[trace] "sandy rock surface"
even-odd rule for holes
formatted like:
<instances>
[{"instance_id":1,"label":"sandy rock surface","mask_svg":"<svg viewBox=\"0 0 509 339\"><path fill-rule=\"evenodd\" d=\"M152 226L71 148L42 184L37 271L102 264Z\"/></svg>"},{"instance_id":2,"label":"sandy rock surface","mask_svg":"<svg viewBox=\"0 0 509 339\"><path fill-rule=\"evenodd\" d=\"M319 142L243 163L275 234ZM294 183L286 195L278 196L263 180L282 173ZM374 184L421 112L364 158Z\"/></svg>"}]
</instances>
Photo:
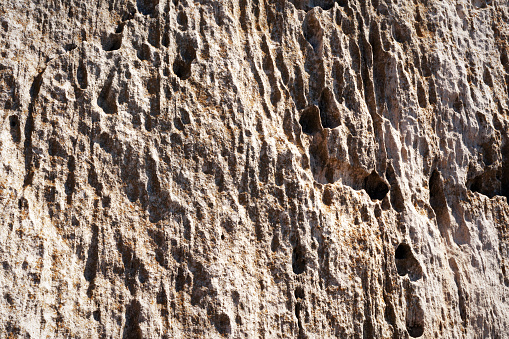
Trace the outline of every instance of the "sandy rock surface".
<instances>
[{"instance_id":1,"label":"sandy rock surface","mask_svg":"<svg viewBox=\"0 0 509 339\"><path fill-rule=\"evenodd\" d=\"M509 338L509 0L443 0L1 0L0 7L0 329L1 338L411 338Z\"/></svg>"}]
</instances>

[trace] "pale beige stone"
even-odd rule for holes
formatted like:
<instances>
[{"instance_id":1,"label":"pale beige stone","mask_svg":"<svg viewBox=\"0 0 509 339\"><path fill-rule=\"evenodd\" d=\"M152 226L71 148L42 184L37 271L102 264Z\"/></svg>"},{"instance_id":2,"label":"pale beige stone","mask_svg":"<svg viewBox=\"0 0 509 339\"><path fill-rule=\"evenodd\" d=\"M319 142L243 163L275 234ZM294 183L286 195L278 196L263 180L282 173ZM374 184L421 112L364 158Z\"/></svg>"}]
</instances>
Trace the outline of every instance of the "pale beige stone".
<instances>
[{"instance_id":1,"label":"pale beige stone","mask_svg":"<svg viewBox=\"0 0 509 339\"><path fill-rule=\"evenodd\" d=\"M509 1L274 0L139 0L95 1L3 0L0 5L0 220L0 337L25 338L261 338L411 338L507 338L509 331L509 95Z\"/></svg>"}]
</instances>

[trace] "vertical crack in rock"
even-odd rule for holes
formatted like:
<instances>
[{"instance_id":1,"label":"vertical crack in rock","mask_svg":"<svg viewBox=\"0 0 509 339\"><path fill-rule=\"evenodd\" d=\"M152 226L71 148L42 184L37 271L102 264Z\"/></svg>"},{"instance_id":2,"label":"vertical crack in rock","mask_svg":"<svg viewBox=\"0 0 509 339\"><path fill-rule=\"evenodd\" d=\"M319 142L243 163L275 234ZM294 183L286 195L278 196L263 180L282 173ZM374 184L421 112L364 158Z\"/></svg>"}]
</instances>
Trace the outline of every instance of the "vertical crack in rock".
<instances>
[{"instance_id":1,"label":"vertical crack in rock","mask_svg":"<svg viewBox=\"0 0 509 339\"><path fill-rule=\"evenodd\" d=\"M35 169L34 168L33 160L34 156L33 151L32 136L34 129L34 124L35 107L39 94L45 69L43 69L34 79L30 88L30 101L28 109L28 116L25 124L25 128L24 132L25 136L24 148L25 162L25 176L23 184L23 187L26 187L32 184ZM38 167L37 162L34 167Z\"/></svg>"}]
</instances>

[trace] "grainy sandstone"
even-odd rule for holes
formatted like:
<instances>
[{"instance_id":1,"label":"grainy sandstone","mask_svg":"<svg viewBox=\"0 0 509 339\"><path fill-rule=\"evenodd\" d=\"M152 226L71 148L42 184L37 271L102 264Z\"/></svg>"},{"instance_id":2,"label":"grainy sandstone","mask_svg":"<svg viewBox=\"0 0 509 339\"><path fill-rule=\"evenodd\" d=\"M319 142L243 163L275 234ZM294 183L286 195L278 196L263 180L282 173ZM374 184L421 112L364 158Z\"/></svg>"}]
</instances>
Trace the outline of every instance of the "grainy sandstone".
<instances>
[{"instance_id":1,"label":"grainy sandstone","mask_svg":"<svg viewBox=\"0 0 509 339\"><path fill-rule=\"evenodd\" d=\"M1 0L0 9L0 331L5 338L191 338L202 337L403 338L509 338L509 1L473 0L195 0Z\"/></svg>"}]
</instances>

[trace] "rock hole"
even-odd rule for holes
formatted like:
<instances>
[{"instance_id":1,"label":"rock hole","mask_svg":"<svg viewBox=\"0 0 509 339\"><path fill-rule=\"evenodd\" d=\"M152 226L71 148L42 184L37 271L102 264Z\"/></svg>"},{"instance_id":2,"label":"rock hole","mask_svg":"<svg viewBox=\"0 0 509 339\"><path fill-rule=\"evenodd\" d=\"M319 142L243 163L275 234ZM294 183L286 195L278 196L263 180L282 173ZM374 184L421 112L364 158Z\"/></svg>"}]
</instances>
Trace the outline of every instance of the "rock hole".
<instances>
[{"instance_id":1,"label":"rock hole","mask_svg":"<svg viewBox=\"0 0 509 339\"><path fill-rule=\"evenodd\" d=\"M97 196L101 196L103 187L102 183L99 181L97 173L95 169L94 165L91 165L89 170L88 177L88 182L90 186L94 188L97 195Z\"/></svg>"},{"instance_id":2,"label":"rock hole","mask_svg":"<svg viewBox=\"0 0 509 339\"><path fill-rule=\"evenodd\" d=\"M156 20L151 23L148 30L148 41L152 46L156 48L160 48L161 40L161 25L159 20Z\"/></svg>"},{"instance_id":3,"label":"rock hole","mask_svg":"<svg viewBox=\"0 0 509 339\"><path fill-rule=\"evenodd\" d=\"M314 12L309 12L306 16L305 20L303 24L303 32L304 36L309 43L313 48L314 52L317 53L322 46L323 35L323 31L319 21L316 17Z\"/></svg>"},{"instance_id":4,"label":"rock hole","mask_svg":"<svg viewBox=\"0 0 509 339\"><path fill-rule=\"evenodd\" d=\"M485 67L484 73L483 76L483 80L485 84L492 88L494 86L492 76L490 71L488 67Z\"/></svg>"},{"instance_id":5,"label":"rock hole","mask_svg":"<svg viewBox=\"0 0 509 339\"><path fill-rule=\"evenodd\" d=\"M404 200L403 195L401 190L392 164L389 164L386 170L386 178L390 185L390 191L391 205L396 211L400 213L405 210Z\"/></svg>"},{"instance_id":6,"label":"rock hole","mask_svg":"<svg viewBox=\"0 0 509 339\"><path fill-rule=\"evenodd\" d=\"M105 208L109 208L111 204L111 197L109 196L104 196L102 200L102 207Z\"/></svg>"},{"instance_id":7,"label":"rock hole","mask_svg":"<svg viewBox=\"0 0 509 339\"><path fill-rule=\"evenodd\" d=\"M144 15L151 15L155 13L157 9L159 4L159 0L137 0L137 5L138 11Z\"/></svg>"},{"instance_id":8,"label":"rock hole","mask_svg":"<svg viewBox=\"0 0 509 339\"><path fill-rule=\"evenodd\" d=\"M144 61L150 61L152 55L151 50L149 45L145 43L143 43L137 50L137 56L139 60Z\"/></svg>"},{"instance_id":9,"label":"rock hole","mask_svg":"<svg viewBox=\"0 0 509 339\"><path fill-rule=\"evenodd\" d=\"M322 197L322 200L325 205L329 206L333 204L334 197L334 193L333 190L328 187L327 186L324 190Z\"/></svg>"},{"instance_id":10,"label":"rock hole","mask_svg":"<svg viewBox=\"0 0 509 339\"><path fill-rule=\"evenodd\" d=\"M64 45L64 50L67 52L69 52L77 48L77 47L75 43L69 43Z\"/></svg>"},{"instance_id":11,"label":"rock hole","mask_svg":"<svg viewBox=\"0 0 509 339\"><path fill-rule=\"evenodd\" d=\"M10 131L13 142L18 143L21 141L21 130L20 126L19 119L16 115L12 115L9 117L9 121Z\"/></svg>"},{"instance_id":12,"label":"rock hole","mask_svg":"<svg viewBox=\"0 0 509 339\"><path fill-rule=\"evenodd\" d=\"M488 169L479 175L467 180L466 187L473 192L476 192L492 198L496 195L500 193L500 182L497 178L497 171L494 169Z\"/></svg>"},{"instance_id":13,"label":"rock hole","mask_svg":"<svg viewBox=\"0 0 509 339\"><path fill-rule=\"evenodd\" d=\"M344 67L340 62L336 60L333 64L332 69L332 78L334 79L334 83L333 87L335 96L340 103L344 102L343 96L343 92L345 87L344 78Z\"/></svg>"},{"instance_id":14,"label":"rock hole","mask_svg":"<svg viewBox=\"0 0 509 339\"><path fill-rule=\"evenodd\" d=\"M308 107L302 111L299 121L303 132L310 135L319 132L323 129L321 121L319 108L314 105Z\"/></svg>"},{"instance_id":15,"label":"rock hole","mask_svg":"<svg viewBox=\"0 0 509 339\"><path fill-rule=\"evenodd\" d=\"M423 336L424 330L424 326L421 324L415 324L414 322L414 324L407 326L407 330L410 337L414 337L414 338Z\"/></svg>"},{"instance_id":16,"label":"rock hole","mask_svg":"<svg viewBox=\"0 0 509 339\"><path fill-rule=\"evenodd\" d=\"M454 274L454 280L457 287L458 295L458 305L460 316L462 320L463 326L467 327L468 323L468 314L467 309L468 299L468 295L464 289L462 288L462 284L460 272L457 264L455 260L451 258L449 263L452 270Z\"/></svg>"},{"instance_id":17,"label":"rock hole","mask_svg":"<svg viewBox=\"0 0 509 339\"><path fill-rule=\"evenodd\" d=\"M428 102L425 90L422 84L421 80L419 80L417 86L417 94L419 106L422 108L426 108L428 104Z\"/></svg>"},{"instance_id":18,"label":"rock hole","mask_svg":"<svg viewBox=\"0 0 509 339\"><path fill-rule=\"evenodd\" d=\"M120 22L117 26L116 31L115 29L115 33L119 34L123 32L125 26L125 22Z\"/></svg>"},{"instance_id":19,"label":"rock hole","mask_svg":"<svg viewBox=\"0 0 509 339\"><path fill-rule=\"evenodd\" d=\"M185 12L184 11L180 11L177 16L177 22L181 27L182 25L182 30L186 30L188 25L188 18Z\"/></svg>"},{"instance_id":20,"label":"rock hole","mask_svg":"<svg viewBox=\"0 0 509 339\"><path fill-rule=\"evenodd\" d=\"M221 335L225 336L230 334L231 332L231 324L230 319L228 315L224 313L221 313L217 315L212 317L212 321L216 329Z\"/></svg>"},{"instance_id":21,"label":"rock hole","mask_svg":"<svg viewBox=\"0 0 509 339\"><path fill-rule=\"evenodd\" d=\"M389 187L381 177L373 170L371 174L367 176L364 180L364 188L365 190L372 200L383 200L389 191Z\"/></svg>"},{"instance_id":22,"label":"rock hole","mask_svg":"<svg viewBox=\"0 0 509 339\"><path fill-rule=\"evenodd\" d=\"M292 268L294 273L298 275L304 273L306 269L306 265L305 252L304 248L302 245L298 245L293 249L292 258Z\"/></svg>"},{"instance_id":23,"label":"rock hole","mask_svg":"<svg viewBox=\"0 0 509 339\"><path fill-rule=\"evenodd\" d=\"M436 105L438 101L437 96L436 87L433 78L430 78L429 81L429 87L428 91L429 99L429 103L433 105Z\"/></svg>"},{"instance_id":24,"label":"rock hole","mask_svg":"<svg viewBox=\"0 0 509 339\"><path fill-rule=\"evenodd\" d=\"M409 275L410 280L414 281L422 278L422 269L419 263L415 257L409 245L402 242L396 249L394 255L398 274L401 276Z\"/></svg>"},{"instance_id":25,"label":"rock hole","mask_svg":"<svg viewBox=\"0 0 509 339\"><path fill-rule=\"evenodd\" d=\"M91 240L88 251L84 274L85 279L89 282L89 287L87 291L87 295L91 298L95 285L95 280L97 272L98 267L99 241L98 237L99 235L99 229L97 225L93 224L92 227L92 235Z\"/></svg>"},{"instance_id":26,"label":"rock hole","mask_svg":"<svg viewBox=\"0 0 509 339\"><path fill-rule=\"evenodd\" d=\"M99 308L97 311L96 309L93 313L93 316L94 320L100 322L101 320L101 316Z\"/></svg>"},{"instance_id":27,"label":"rock hole","mask_svg":"<svg viewBox=\"0 0 509 339\"><path fill-rule=\"evenodd\" d=\"M278 233L274 232L271 243L271 250L272 252L276 252L278 249L280 245L279 237Z\"/></svg>"},{"instance_id":28,"label":"rock hole","mask_svg":"<svg viewBox=\"0 0 509 339\"><path fill-rule=\"evenodd\" d=\"M102 108L105 113L110 114L114 114L118 112L117 102L116 97L112 90L112 86L114 78L114 74L110 74L103 87L98 97L97 102L98 106Z\"/></svg>"},{"instance_id":29,"label":"rock hole","mask_svg":"<svg viewBox=\"0 0 509 339\"><path fill-rule=\"evenodd\" d=\"M28 200L25 198L23 197L18 200L18 207L20 211L28 211L29 205Z\"/></svg>"},{"instance_id":30,"label":"rock hole","mask_svg":"<svg viewBox=\"0 0 509 339\"><path fill-rule=\"evenodd\" d=\"M77 82L81 89L86 89L88 86L88 72L86 66L83 61L83 59L80 59L76 74L76 78Z\"/></svg>"},{"instance_id":31,"label":"rock hole","mask_svg":"<svg viewBox=\"0 0 509 339\"><path fill-rule=\"evenodd\" d=\"M141 329L139 324L140 322L141 305L137 300L133 300L126 308L125 315L125 323L123 335L123 339L142 339L143 337Z\"/></svg>"},{"instance_id":32,"label":"rock hole","mask_svg":"<svg viewBox=\"0 0 509 339\"><path fill-rule=\"evenodd\" d=\"M440 173L435 169L432 173L429 181L430 199L430 204L436 216L438 227L443 237L445 237L447 228L450 223L450 219L447 202L444 192L443 187L443 182Z\"/></svg>"},{"instance_id":33,"label":"rock hole","mask_svg":"<svg viewBox=\"0 0 509 339\"><path fill-rule=\"evenodd\" d=\"M120 49L122 44L122 35L118 33L114 33L106 36L101 39L101 44L104 51L112 51Z\"/></svg>"},{"instance_id":34,"label":"rock hole","mask_svg":"<svg viewBox=\"0 0 509 339\"><path fill-rule=\"evenodd\" d=\"M290 78L289 71L285 63L285 58L282 50L278 49L276 57L276 65L279 71L280 71L282 82L286 85L290 84L289 83Z\"/></svg>"},{"instance_id":35,"label":"rock hole","mask_svg":"<svg viewBox=\"0 0 509 339\"><path fill-rule=\"evenodd\" d=\"M12 305L14 304L14 301L12 297L9 293L5 293L7 294L4 294L4 297L9 304Z\"/></svg>"},{"instance_id":36,"label":"rock hole","mask_svg":"<svg viewBox=\"0 0 509 339\"><path fill-rule=\"evenodd\" d=\"M462 100L461 100L459 95L457 95L455 100L453 104L453 108L457 113L461 113L462 110L464 105Z\"/></svg>"},{"instance_id":37,"label":"rock hole","mask_svg":"<svg viewBox=\"0 0 509 339\"><path fill-rule=\"evenodd\" d=\"M179 48L179 54L175 60L173 64L173 72L182 80L188 79L191 75L191 67L192 63L196 58L196 50L194 46L192 41L188 40L184 40L178 44Z\"/></svg>"},{"instance_id":38,"label":"rock hole","mask_svg":"<svg viewBox=\"0 0 509 339\"><path fill-rule=\"evenodd\" d=\"M42 84L43 76L45 69L44 69L37 74L32 83L30 90L30 95L31 99L28 108L28 116L25 125L24 133L25 137L24 146L25 168L25 176L24 180L23 187L27 187L27 186L32 184L34 175L35 174L33 166L33 152L32 135L34 128L34 116L35 108L39 94ZM39 167L36 162L35 167Z\"/></svg>"},{"instance_id":39,"label":"rock hole","mask_svg":"<svg viewBox=\"0 0 509 339\"><path fill-rule=\"evenodd\" d=\"M63 158L67 158L67 153L64 148L61 142L60 142L53 137L51 137L48 141L48 154L51 156L55 156Z\"/></svg>"},{"instance_id":40,"label":"rock hole","mask_svg":"<svg viewBox=\"0 0 509 339\"><path fill-rule=\"evenodd\" d=\"M409 28L406 25L397 23L398 22L394 22L393 27L393 35L395 40L400 43L404 43L410 41L411 37L411 32Z\"/></svg>"},{"instance_id":41,"label":"rock hole","mask_svg":"<svg viewBox=\"0 0 509 339\"><path fill-rule=\"evenodd\" d=\"M181 267L179 267L178 270L177 275L175 279L175 288L176 292L180 292L180 291L184 290L187 284L190 283L190 277L188 277L187 272Z\"/></svg>"},{"instance_id":42,"label":"rock hole","mask_svg":"<svg viewBox=\"0 0 509 339\"><path fill-rule=\"evenodd\" d=\"M414 294L407 291L407 305L406 324L406 328L409 336L414 338L421 337L424 333L424 312L422 307L422 303L419 297Z\"/></svg>"},{"instance_id":43,"label":"rock hole","mask_svg":"<svg viewBox=\"0 0 509 339\"><path fill-rule=\"evenodd\" d=\"M324 128L328 128L332 129L338 127L341 123L340 118L340 114L338 106L333 93L329 88L325 88L321 94L319 106L320 114L321 121Z\"/></svg>"},{"instance_id":44,"label":"rock hole","mask_svg":"<svg viewBox=\"0 0 509 339\"><path fill-rule=\"evenodd\" d=\"M300 299L304 299L305 297L305 293L303 288L299 286L298 288L297 286L294 292L294 295L297 300Z\"/></svg>"}]
</instances>

